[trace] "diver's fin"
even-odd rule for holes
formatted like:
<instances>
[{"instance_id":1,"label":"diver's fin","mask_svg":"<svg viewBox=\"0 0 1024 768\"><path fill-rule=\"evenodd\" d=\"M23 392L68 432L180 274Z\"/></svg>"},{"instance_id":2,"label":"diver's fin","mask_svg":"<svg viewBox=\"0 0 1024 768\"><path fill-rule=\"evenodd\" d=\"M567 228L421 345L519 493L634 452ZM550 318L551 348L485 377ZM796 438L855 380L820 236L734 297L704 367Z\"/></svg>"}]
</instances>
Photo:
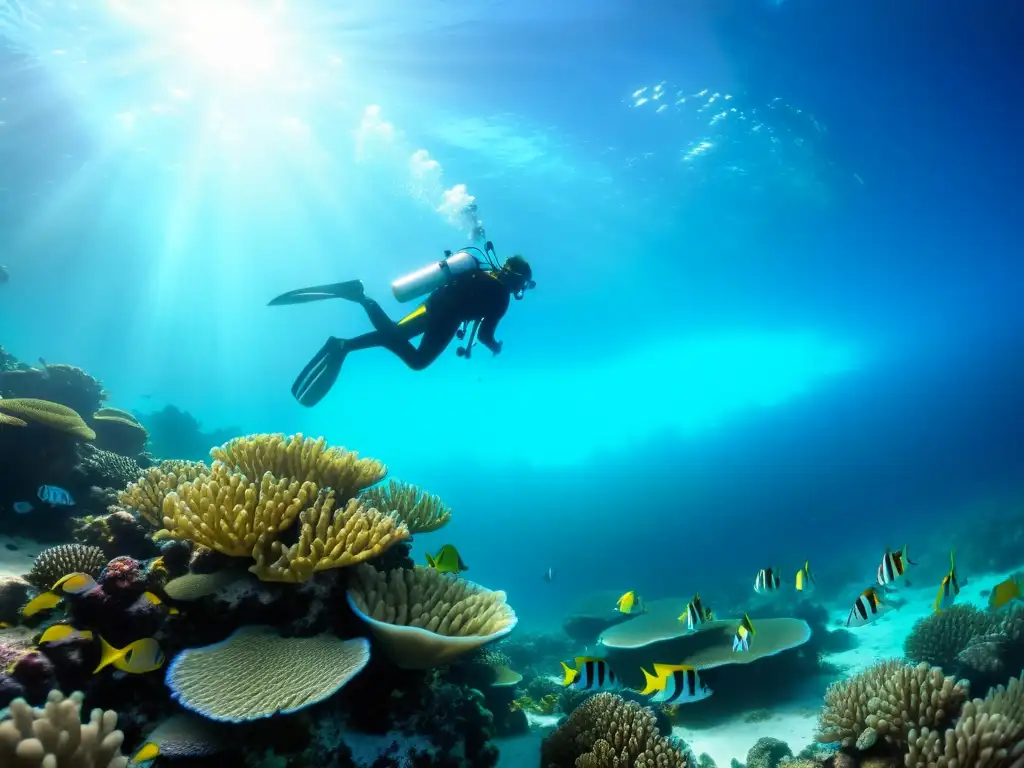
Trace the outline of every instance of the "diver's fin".
<instances>
[{"instance_id":1,"label":"diver's fin","mask_svg":"<svg viewBox=\"0 0 1024 768\"><path fill-rule=\"evenodd\" d=\"M294 382L292 389L292 393L299 403L307 407L313 407L328 393L336 381L347 353L344 340L331 337L305 367Z\"/></svg>"},{"instance_id":2,"label":"diver's fin","mask_svg":"<svg viewBox=\"0 0 1024 768\"><path fill-rule=\"evenodd\" d=\"M297 304L336 298L346 299L352 301L361 301L364 297L364 287L361 280L351 280L343 282L293 290L276 297L269 302L267 306L275 306Z\"/></svg>"}]
</instances>

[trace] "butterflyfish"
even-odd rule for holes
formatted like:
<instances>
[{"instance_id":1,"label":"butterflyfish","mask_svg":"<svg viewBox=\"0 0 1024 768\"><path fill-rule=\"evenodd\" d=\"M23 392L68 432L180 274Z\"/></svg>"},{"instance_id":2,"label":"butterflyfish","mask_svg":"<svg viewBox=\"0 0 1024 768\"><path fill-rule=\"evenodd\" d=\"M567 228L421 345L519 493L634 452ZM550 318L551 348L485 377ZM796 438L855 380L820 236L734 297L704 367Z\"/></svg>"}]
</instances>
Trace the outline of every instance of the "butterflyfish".
<instances>
[{"instance_id":1,"label":"butterflyfish","mask_svg":"<svg viewBox=\"0 0 1024 768\"><path fill-rule=\"evenodd\" d=\"M635 613L642 613L646 612L646 608L644 608L642 600L631 590L622 595L616 602L616 609L623 614L631 615Z\"/></svg>"},{"instance_id":2,"label":"butterflyfish","mask_svg":"<svg viewBox=\"0 0 1024 768\"><path fill-rule=\"evenodd\" d=\"M429 567L434 569L441 573L448 573L457 574L468 569L454 545L446 544L438 551L437 555L431 556L428 552L426 555L426 560Z\"/></svg>"},{"instance_id":3,"label":"butterflyfish","mask_svg":"<svg viewBox=\"0 0 1024 768\"><path fill-rule=\"evenodd\" d=\"M685 611L678 618L679 622L686 621L688 631L694 631L702 624L713 619L713 614L710 608L705 609L699 597L699 594L695 594L693 600L687 604Z\"/></svg>"},{"instance_id":4,"label":"butterflyfish","mask_svg":"<svg viewBox=\"0 0 1024 768\"><path fill-rule=\"evenodd\" d=\"M39 644L69 640L92 640L93 636L92 632L88 630L79 630L68 624L55 624L46 629L38 641Z\"/></svg>"},{"instance_id":5,"label":"butterflyfish","mask_svg":"<svg viewBox=\"0 0 1024 768\"><path fill-rule=\"evenodd\" d=\"M63 592L66 594L79 595L90 590L97 585L95 579L87 573L76 572L65 575L55 583L51 589L54 593Z\"/></svg>"},{"instance_id":6,"label":"butterflyfish","mask_svg":"<svg viewBox=\"0 0 1024 768\"><path fill-rule=\"evenodd\" d=\"M143 593L142 598L154 605L158 606L163 604L163 602L158 596L151 592L148 591ZM180 611L172 606L166 606L170 615L176 615L180 613Z\"/></svg>"},{"instance_id":7,"label":"butterflyfish","mask_svg":"<svg viewBox=\"0 0 1024 768\"><path fill-rule=\"evenodd\" d=\"M797 591L807 594L813 591L815 584L815 579L809 567L809 561L805 561L803 568L798 571L795 578L795 587Z\"/></svg>"},{"instance_id":8,"label":"butterflyfish","mask_svg":"<svg viewBox=\"0 0 1024 768\"><path fill-rule=\"evenodd\" d=\"M73 506L75 502L71 494L66 490L60 487L51 485L40 485L37 491L38 498L44 502L52 506Z\"/></svg>"},{"instance_id":9,"label":"butterflyfish","mask_svg":"<svg viewBox=\"0 0 1024 768\"><path fill-rule=\"evenodd\" d=\"M963 584L958 578L956 571L953 550L950 554L951 567L949 571L943 578L939 588L935 603L935 611L939 612L948 608L954 603L957 596L960 592Z\"/></svg>"},{"instance_id":10,"label":"butterflyfish","mask_svg":"<svg viewBox=\"0 0 1024 768\"><path fill-rule=\"evenodd\" d=\"M1014 575L1001 582L993 588L989 597L989 609L998 610L1012 601L1023 599L1019 577Z\"/></svg>"},{"instance_id":11,"label":"butterflyfish","mask_svg":"<svg viewBox=\"0 0 1024 768\"><path fill-rule=\"evenodd\" d=\"M576 657L575 662L575 668L570 667L564 662L560 662L564 673L563 685L576 690L606 691L617 690L620 684L614 672L604 659L591 657Z\"/></svg>"},{"instance_id":12,"label":"butterflyfish","mask_svg":"<svg viewBox=\"0 0 1024 768\"><path fill-rule=\"evenodd\" d=\"M165 660L164 654L157 641L153 638L145 638L137 640L122 649L113 648L104 638L100 637L102 651L100 663L93 671L93 675L110 665L121 671L132 674L143 674L160 668Z\"/></svg>"},{"instance_id":13,"label":"butterflyfish","mask_svg":"<svg viewBox=\"0 0 1024 768\"><path fill-rule=\"evenodd\" d=\"M892 552L888 547L878 568L876 581L879 586L887 586L894 585L901 580L909 587L909 583L906 579L907 568L917 564L909 559L906 545L900 551Z\"/></svg>"},{"instance_id":14,"label":"butterflyfish","mask_svg":"<svg viewBox=\"0 0 1024 768\"><path fill-rule=\"evenodd\" d=\"M770 568L759 570L755 578L754 591L759 594L768 594L778 591L781 585L781 580L778 573L778 569Z\"/></svg>"},{"instance_id":15,"label":"butterflyfish","mask_svg":"<svg viewBox=\"0 0 1024 768\"><path fill-rule=\"evenodd\" d=\"M711 695L712 691L701 679L696 669L692 666L655 664L655 675L642 668L646 683L645 688L638 693L650 697L651 702L674 704L690 703L702 700Z\"/></svg>"},{"instance_id":16,"label":"butterflyfish","mask_svg":"<svg viewBox=\"0 0 1024 768\"><path fill-rule=\"evenodd\" d=\"M42 611L51 609L57 606L61 602L62 597L52 592L43 592L28 602L22 609L22 615L26 617L30 617Z\"/></svg>"},{"instance_id":17,"label":"butterflyfish","mask_svg":"<svg viewBox=\"0 0 1024 768\"><path fill-rule=\"evenodd\" d=\"M881 616L891 610L890 606L884 603L877 590L873 587L869 587L858 597L850 611L846 624L847 627L859 627L874 621Z\"/></svg>"},{"instance_id":18,"label":"butterflyfish","mask_svg":"<svg viewBox=\"0 0 1024 768\"><path fill-rule=\"evenodd\" d=\"M733 639L732 650L735 652L745 652L749 651L752 636L756 634L754 626L746 613L744 615L738 626Z\"/></svg>"}]
</instances>

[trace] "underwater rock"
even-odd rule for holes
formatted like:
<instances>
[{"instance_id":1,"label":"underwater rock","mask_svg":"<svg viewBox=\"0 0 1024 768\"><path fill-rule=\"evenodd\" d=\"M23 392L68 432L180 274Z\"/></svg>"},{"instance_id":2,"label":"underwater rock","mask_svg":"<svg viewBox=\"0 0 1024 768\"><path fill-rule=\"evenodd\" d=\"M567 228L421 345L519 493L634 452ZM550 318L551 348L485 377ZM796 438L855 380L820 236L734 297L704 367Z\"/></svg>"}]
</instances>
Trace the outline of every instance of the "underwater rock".
<instances>
[{"instance_id":1,"label":"underwater rock","mask_svg":"<svg viewBox=\"0 0 1024 768\"><path fill-rule=\"evenodd\" d=\"M241 432L240 428L234 427L206 432L202 431L200 424L192 415L169 404L161 410L142 415L142 419L148 426L152 455L162 458L173 458L185 461L204 461L208 459L210 446L223 444Z\"/></svg>"},{"instance_id":2,"label":"underwater rock","mask_svg":"<svg viewBox=\"0 0 1024 768\"><path fill-rule=\"evenodd\" d=\"M107 557L126 555L141 559L150 559L161 552L150 536L151 530L131 513L119 506L108 506L106 514L85 516L72 519L72 536L75 542L86 545L99 547Z\"/></svg>"},{"instance_id":3,"label":"underwater rock","mask_svg":"<svg viewBox=\"0 0 1024 768\"><path fill-rule=\"evenodd\" d=\"M2 577L0 581L0 621L11 625L18 621L21 608L27 601L31 585L24 579L17 577Z\"/></svg>"},{"instance_id":4,"label":"underwater rock","mask_svg":"<svg viewBox=\"0 0 1024 768\"><path fill-rule=\"evenodd\" d=\"M746 760L747 768L777 768L783 759L792 756L792 752L787 743L772 737L761 737L748 752Z\"/></svg>"}]
</instances>

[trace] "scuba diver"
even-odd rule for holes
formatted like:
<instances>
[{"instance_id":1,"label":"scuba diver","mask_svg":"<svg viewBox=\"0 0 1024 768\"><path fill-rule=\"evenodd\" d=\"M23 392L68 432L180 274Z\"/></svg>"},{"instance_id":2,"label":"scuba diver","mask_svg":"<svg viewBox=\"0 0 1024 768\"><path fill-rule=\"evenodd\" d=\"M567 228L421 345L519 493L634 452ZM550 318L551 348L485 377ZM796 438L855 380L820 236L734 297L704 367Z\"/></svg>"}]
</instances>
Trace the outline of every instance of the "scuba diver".
<instances>
[{"instance_id":1,"label":"scuba diver","mask_svg":"<svg viewBox=\"0 0 1024 768\"><path fill-rule=\"evenodd\" d=\"M345 358L350 352L372 348L384 348L396 355L412 370L423 370L435 361L455 337L463 340L470 325L468 342L457 349L458 356L469 358L473 344L478 341L497 356L503 345L493 337L497 326L510 305L511 298L522 299L526 290L535 288L530 264L520 255L510 256L502 266L497 261L492 243L488 241L483 250L470 245L454 254L445 250L445 258L394 282L391 290L398 301L407 302L429 293L422 305L398 322L391 319L377 302L365 295L362 281L355 280L291 291L269 301L270 306L295 304L334 298L346 299L360 304L367 314L375 330L351 339L331 337L303 369L292 386L292 395L304 406L313 407L330 391L338 376ZM419 346L414 346L410 340L422 335ZM469 252L479 252L481 260Z\"/></svg>"}]
</instances>

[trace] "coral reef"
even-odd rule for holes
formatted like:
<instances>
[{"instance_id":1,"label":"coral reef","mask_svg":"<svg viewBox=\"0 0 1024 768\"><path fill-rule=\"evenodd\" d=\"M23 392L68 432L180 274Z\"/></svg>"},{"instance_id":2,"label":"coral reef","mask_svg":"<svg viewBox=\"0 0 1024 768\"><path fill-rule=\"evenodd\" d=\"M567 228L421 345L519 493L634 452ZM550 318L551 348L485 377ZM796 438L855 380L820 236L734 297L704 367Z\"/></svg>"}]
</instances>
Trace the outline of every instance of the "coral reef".
<instances>
[{"instance_id":1,"label":"coral reef","mask_svg":"<svg viewBox=\"0 0 1024 768\"><path fill-rule=\"evenodd\" d=\"M128 511L116 506L111 506L105 515L90 515L72 519L72 528L71 535L76 543L100 548L107 557L113 557L119 554L124 554L141 559L146 559L156 556L160 551L150 535L151 531Z\"/></svg>"},{"instance_id":2,"label":"coral reef","mask_svg":"<svg viewBox=\"0 0 1024 768\"><path fill-rule=\"evenodd\" d=\"M137 457L145 452L148 437L148 433L141 423L131 414L122 410L108 407L100 409L94 413L90 421L96 435L96 444L101 449L128 457Z\"/></svg>"},{"instance_id":3,"label":"coral reef","mask_svg":"<svg viewBox=\"0 0 1024 768\"><path fill-rule=\"evenodd\" d=\"M85 443L77 447L80 460L79 468L87 483L94 486L121 489L138 479L142 474L142 470L136 460L129 456L98 448L91 444Z\"/></svg>"},{"instance_id":4,"label":"coral reef","mask_svg":"<svg viewBox=\"0 0 1024 768\"><path fill-rule=\"evenodd\" d=\"M369 507L395 514L408 528L414 534L436 531L448 523L451 517L451 511L438 496L429 494L412 485L391 478L386 486L379 485L369 488L361 494L361 500Z\"/></svg>"},{"instance_id":5,"label":"coral reef","mask_svg":"<svg viewBox=\"0 0 1024 768\"><path fill-rule=\"evenodd\" d=\"M918 621L904 642L904 654L911 661L952 669L959 653L965 649L974 638L998 631L1000 621L997 616L982 611L971 605L955 605L946 610L934 613Z\"/></svg>"},{"instance_id":6,"label":"coral reef","mask_svg":"<svg viewBox=\"0 0 1024 768\"><path fill-rule=\"evenodd\" d=\"M26 426L35 426L49 429L85 440L95 439L95 433L85 422L77 411L60 404L49 401L36 399L13 399L0 399L0 412L24 422Z\"/></svg>"},{"instance_id":7,"label":"coral reef","mask_svg":"<svg viewBox=\"0 0 1024 768\"><path fill-rule=\"evenodd\" d=\"M203 461L208 457L210 446L223 444L241 431L237 428L218 429L211 432L203 432L199 423L192 415L169 404L161 410L142 415L142 419L149 429L149 442L153 455L163 458L174 458L187 462L196 462Z\"/></svg>"},{"instance_id":8,"label":"coral reef","mask_svg":"<svg viewBox=\"0 0 1024 768\"><path fill-rule=\"evenodd\" d=\"M7 399L27 399L44 400L61 405L87 417L95 413L107 398L107 394L98 380L76 367L62 364L49 365L44 363L41 369L26 367L16 370L7 370L0 372L0 397Z\"/></svg>"},{"instance_id":9,"label":"coral reef","mask_svg":"<svg viewBox=\"0 0 1024 768\"><path fill-rule=\"evenodd\" d=\"M63 544L46 549L37 556L30 571L25 577L27 581L42 590L48 590L60 579L67 574L79 572L85 573L98 578L107 562L107 558L99 547L76 544Z\"/></svg>"},{"instance_id":10,"label":"coral reef","mask_svg":"<svg viewBox=\"0 0 1024 768\"><path fill-rule=\"evenodd\" d=\"M135 509L141 517L153 526L160 529L163 525L163 503L167 495L186 482L194 481L198 478L209 473L209 468L205 463L171 460L165 460L139 477L134 483L126 484L125 490L120 493L119 500L122 505Z\"/></svg>"},{"instance_id":11,"label":"coral reef","mask_svg":"<svg viewBox=\"0 0 1024 768\"><path fill-rule=\"evenodd\" d=\"M785 758L792 757L792 752L787 743L773 737L761 737L748 752L746 760L746 768L777 768Z\"/></svg>"},{"instance_id":12,"label":"coral reef","mask_svg":"<svg viewBox=\"0 0 1024 768\"><path fill-rule=\"evenodd\" d=\"M650 710L610 693L601 693L591 697L573 712L542 744L541 768L615 768L619 766L632 766L636 768L686 768L689 763L686 756L658 733L655 716Z\"/></svg>"}]
</instances>

